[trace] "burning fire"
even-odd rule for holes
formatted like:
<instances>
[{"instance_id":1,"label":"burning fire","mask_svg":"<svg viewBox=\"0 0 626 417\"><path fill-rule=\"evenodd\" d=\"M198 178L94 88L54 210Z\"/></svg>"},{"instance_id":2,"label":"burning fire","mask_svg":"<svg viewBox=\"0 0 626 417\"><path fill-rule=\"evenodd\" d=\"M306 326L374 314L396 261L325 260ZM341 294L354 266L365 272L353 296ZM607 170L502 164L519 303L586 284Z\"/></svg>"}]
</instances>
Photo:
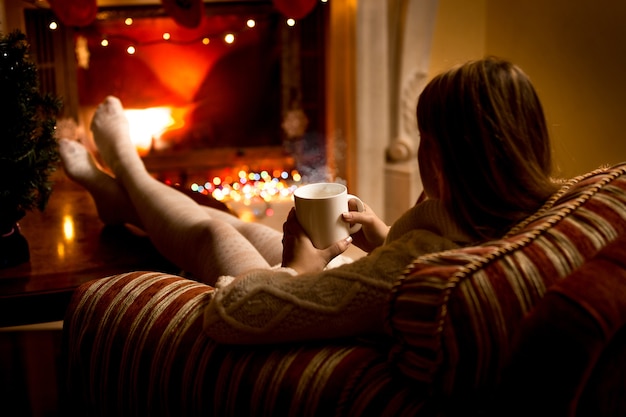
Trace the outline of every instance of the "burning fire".
<instances>
[{"instance_id":1,"label":"burning fire","mask_svg":"<svg viewBox=\"0 0 626 417\"><path fill-rule=\"evenodd\" d=\"M130 131L131 137L140 155L144 156L152 149L158 149L164 146L160 141L161 135L168 130L178 128L183 125L182 117L174 117L175 110L170 107L154 107L143 109L126 109L125 114L129 122Z\"/></svg>"}]
</instances>

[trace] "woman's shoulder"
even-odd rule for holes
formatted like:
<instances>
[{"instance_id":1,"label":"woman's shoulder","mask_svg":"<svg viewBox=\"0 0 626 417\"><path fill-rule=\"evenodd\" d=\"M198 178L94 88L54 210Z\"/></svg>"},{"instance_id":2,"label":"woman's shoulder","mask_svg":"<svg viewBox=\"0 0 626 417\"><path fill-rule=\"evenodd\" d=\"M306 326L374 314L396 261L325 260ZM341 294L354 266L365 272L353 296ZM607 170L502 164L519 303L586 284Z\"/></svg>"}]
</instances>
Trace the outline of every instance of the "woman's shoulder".
<instances>
[{"instance_id":1,"label":"woman's shoulder","mask_svg":"<svg viewBox=\"0 0 626 417\"><path fill-rule=\"evenodd\" d=\"M471 242L471 239L456 222L442 202L436 199L426 199L410 208L391 226L389 234L387 238L387 242L391 242L399 238L405 234L413 230L426 230L462 245Z\"/></svg>"}]
</instances>

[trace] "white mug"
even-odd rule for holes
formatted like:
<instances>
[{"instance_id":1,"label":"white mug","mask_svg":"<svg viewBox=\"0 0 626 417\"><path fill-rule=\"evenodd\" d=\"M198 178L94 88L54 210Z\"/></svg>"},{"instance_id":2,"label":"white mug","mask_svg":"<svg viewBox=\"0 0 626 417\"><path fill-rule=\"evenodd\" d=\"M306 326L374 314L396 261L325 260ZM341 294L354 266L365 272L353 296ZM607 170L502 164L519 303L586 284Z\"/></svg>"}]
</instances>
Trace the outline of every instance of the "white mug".
<instances>
[{"instance_id":1,"label":"white mug","mask_svg":"<svg viewBox=\"0 0 626 417\"><path fill-rule=\"evenodd\" d=\"M355 199L359 212L364 210L363 202L357 197L347 193L347 189L344 185L337 183L314 183L298 187L294 193L294 200L297 218L316 248L323 249L359 230L361 225L357 223L351 226L342 219L342 213L349 211L348 200Z\"/></svg>"}]
</instances>

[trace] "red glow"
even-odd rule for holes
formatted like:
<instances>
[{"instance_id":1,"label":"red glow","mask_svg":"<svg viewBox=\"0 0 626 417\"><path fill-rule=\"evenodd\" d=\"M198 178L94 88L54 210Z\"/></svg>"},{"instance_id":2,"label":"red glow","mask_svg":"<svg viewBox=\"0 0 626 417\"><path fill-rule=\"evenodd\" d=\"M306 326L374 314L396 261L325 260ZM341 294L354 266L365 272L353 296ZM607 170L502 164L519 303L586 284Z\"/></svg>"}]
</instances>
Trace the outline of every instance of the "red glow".
<instances>
[{"instance_id":1,"label":"red glow","mask_svg":"<svg viewBox=\"0 0 626 417\"><path fill-rule=\"evenodd\" d=\"M88 39L91 63L88 70L83 73L81 101L84 105L96 105L103 95L114 94L133 107L158 106L164 104L180 104L193 101L206 77L218 62L236 51L252 47L258 47L268 27L267 19L258 21L258 25L253 29L247 27L247 17L232 14L224 15L206 16L197 28L191 29L178 26L172 19L164 17L150 17L134 19L132 25L125 24L123 18L99 21L79 33ZM224 33L236 33L234 46L223 41ZM131 56L119 51L126 51L129 46L133 46L136 52ZM138 95L134 87L154 92ZM108 40L108 47L101 46L102 39ZM208 45L201 41L207 37L211 40ZM169 39L163 40L163 33L169 34ZM247 72L254 67L247 66Z\"/></svg>"}]
</instances>

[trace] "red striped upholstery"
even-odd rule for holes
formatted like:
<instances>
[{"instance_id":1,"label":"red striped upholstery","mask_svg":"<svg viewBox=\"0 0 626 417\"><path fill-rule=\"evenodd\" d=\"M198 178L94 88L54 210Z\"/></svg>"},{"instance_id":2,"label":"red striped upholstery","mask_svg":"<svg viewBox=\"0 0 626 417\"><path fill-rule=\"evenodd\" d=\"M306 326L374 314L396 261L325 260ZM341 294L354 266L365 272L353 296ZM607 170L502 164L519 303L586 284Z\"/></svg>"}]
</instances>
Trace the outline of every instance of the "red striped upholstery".
<instances>
[{"instance_id":1,"label":"red striped upholstery","mask_svg":"<svg viewBox=\"0 0 626 417\"><path fill-rule=\"evenodd\" d=\"M534 216L515 229L503 239L478 246L423 256L416 260L396 283L389 306L388 321L392 333L398 341L391 355L392 359L403 373L412 378L434 386L436 391L460 405L482 400L481 394L490 392L497 381L508 355L511 338L523 318L551 286L577 269L609 243L626 232L626 163L606 170L599 170L576 179Z\"/></svg>"},{"instance_id":2,"label":"red striped upholstery","mask_svg":"<svg viewBox=\"0 0 626 417\"><path fill-rule=\"evenodd\" d=\"M626 416L626 270L626 237L622 236L610 244L575 272L551 287L523 321L513 339L511 358L503 372L494 404L494 410L509 417L524 417L536 415L539 408L544 416Z\"/></svg>"},{"instance_id":3,"label":"red striped upholstery","mask_svg":"<svg viewBox=\"0 0 626 417\"><path fill-rule=\"evenodd\" d=\"M217 345L202 333L202 316L212 288L180 277L159 273L135 272L87 283L76 291L69 307L64 329L68 377L68 402L79 416L398 416L435 415L443 409L481 408L497 382L509 352L512 335L523 318L552 285L572 273L618 236L626 234L626 164L573 180L538 213L511 232L506 238L479 246L419 257L398 280L390 297L388 321L391 338L377 341L355 340L250 347Z\"/></svg>"},{"instance_id":4,"label":"red striped upholstery","mask_svg":"<svg viewBox=\"0 0 626 417\"><path fill-rule=\"evenodd\" d=\"M67 344L69 395L75 415L84 416L325 416L342 415L411 416L422 407L423 399L415 394L414 384L402 377L398 378L386 363L387 346L384 342L358 341L338 341L330 343L244 347L217 345L202 333L202 314L211 292L210 287L179 277L160 273L135 272L86 283L74 293L64 328Z\"/></svg>"}]
</instances>

